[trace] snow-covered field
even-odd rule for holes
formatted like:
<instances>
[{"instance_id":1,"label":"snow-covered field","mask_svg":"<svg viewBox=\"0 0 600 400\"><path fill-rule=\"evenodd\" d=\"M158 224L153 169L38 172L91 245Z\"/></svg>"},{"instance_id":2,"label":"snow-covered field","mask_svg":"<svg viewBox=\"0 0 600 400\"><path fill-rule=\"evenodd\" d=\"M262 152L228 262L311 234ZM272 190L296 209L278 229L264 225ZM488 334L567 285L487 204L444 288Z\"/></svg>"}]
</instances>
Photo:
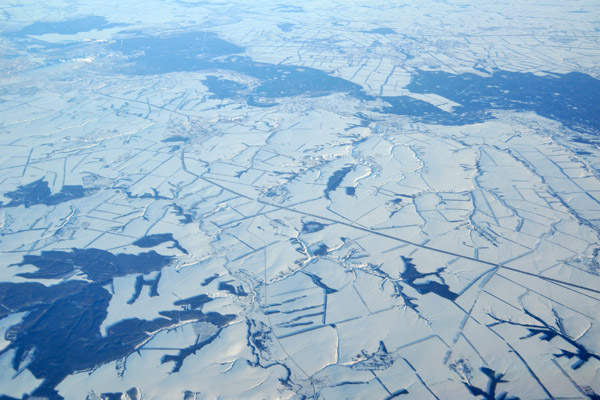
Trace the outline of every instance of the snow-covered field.
<instances>
[{"instance_id":1,"label":"snow-covered field","mask_svg":"<svg viewBox=\"0 0 600 400\"><path fill-rule=\"evenodd\" d=\"M430 1L362 4L314 1L296 3L166 0L106 2L56 1L0 4L0 395L4 399L46 398L55 399L346 399L597 399L600 395L600 69L600 4L586 0L555 4L487 1L467 3Z\"/></svg>"}]
</instances>

